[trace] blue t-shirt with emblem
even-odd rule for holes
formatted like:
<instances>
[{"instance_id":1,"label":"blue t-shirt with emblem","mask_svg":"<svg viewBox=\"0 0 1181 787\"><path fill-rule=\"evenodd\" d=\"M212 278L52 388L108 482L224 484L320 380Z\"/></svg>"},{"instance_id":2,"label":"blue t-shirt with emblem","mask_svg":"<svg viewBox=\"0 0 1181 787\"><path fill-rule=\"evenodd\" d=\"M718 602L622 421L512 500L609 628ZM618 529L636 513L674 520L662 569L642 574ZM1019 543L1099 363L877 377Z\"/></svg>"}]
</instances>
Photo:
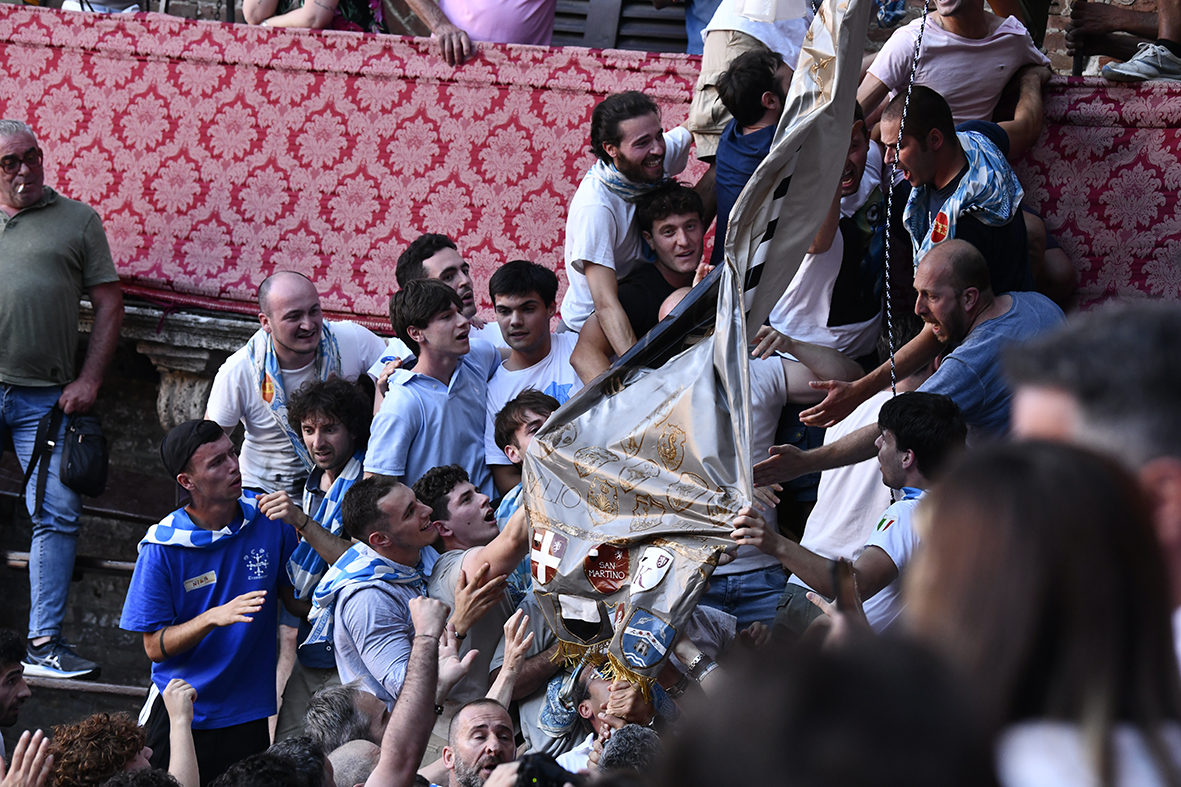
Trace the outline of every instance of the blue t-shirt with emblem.
<instances>
[{"instance_id":1,"label":"blue t-shirt with emblem","mask_svg":"<svg viewBox=\"0 0 1181 787\"><path fill-rule=\"evenodd\" d=\"M271 521L257 511L248 492L242 502L243 515L228 529L236 533L200 547L142 542L119 626L127 631L152 632L188 621L243 594L256 590L267 590L266 601L250 622L215 628L193 648L152 665L152 682L162 692L172 678L182 678L196 689L193 729L218 729L266 717L276 713L276 632L280 587L292 586L285 567L298 542L294 529L281 521ZM176 531L202 534L182 508L168 518Z\"/></svg>"}]
</instances>

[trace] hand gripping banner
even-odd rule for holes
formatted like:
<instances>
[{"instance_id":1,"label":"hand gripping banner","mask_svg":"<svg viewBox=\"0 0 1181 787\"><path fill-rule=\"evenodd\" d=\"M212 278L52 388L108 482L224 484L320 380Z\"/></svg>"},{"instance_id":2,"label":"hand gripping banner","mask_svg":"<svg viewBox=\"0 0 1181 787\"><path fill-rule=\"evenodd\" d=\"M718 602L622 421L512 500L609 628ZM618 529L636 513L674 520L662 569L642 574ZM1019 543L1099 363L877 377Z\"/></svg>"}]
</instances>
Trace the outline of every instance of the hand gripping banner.
<instances>
[{"instance_id":1,"label":"hand gripping banner","mask_svg":"<svg viewBox=\"0 0 1181 787\"><path fill-rule=\"evenodd\" d=\"M773 147L736 203L725 245L725 260L671 314L599 378L554 413L532 442L524 460L524 500L532 528L531 561L534 593L567 658L578 658L590 651L606 651L609 672L647 687L659 672L703 591L722 551L733 545L728 536L732 517L752 499L748 343L794 276L830 204L847 155L857 80L872 0L825 0L808 32Z\"/></svg>"}]
</instances>

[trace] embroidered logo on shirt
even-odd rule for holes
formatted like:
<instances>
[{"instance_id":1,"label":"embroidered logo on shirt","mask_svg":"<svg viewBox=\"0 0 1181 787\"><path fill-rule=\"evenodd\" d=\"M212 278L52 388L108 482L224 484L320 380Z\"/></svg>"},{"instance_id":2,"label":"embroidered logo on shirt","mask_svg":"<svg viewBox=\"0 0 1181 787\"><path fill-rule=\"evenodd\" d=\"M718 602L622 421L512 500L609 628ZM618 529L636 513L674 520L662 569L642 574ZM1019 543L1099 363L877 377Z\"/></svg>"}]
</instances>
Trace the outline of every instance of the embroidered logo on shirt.
<instances>
[{"instance_id":1,"label":"embroidered logo on shirt","mask_svg":"<svg viewBox=\"0 0 1181 787\"><path fill-rule=\"evenodd\" d=\"M198 576L183 581L184 590L187 592L216 583L217 579L216 572L212 570Z\"/></svg>"},{"instance_id":2,"label":"embroidered logo on shirt","mask_svg":"<svg viewBox=\"0 0 1181 787\"><path fill-rule=\"evenodd\" d=\"M884 531L888 529L898 520L894 517L883 517L879 522L875 529L878 531Z\"/></svg>"},{"instance_id":3,"label":"embroidered logo on shirt","mask_svg":"<svg viewBox=\"0 0 1181 787\"><path fill-rule=\"evenodd\" d=\"M257 548L247 553L243 558L246 563L250 579L265 579L269 565L269 560L266 550L262 548Z\"/></svg>"}]
</instances>

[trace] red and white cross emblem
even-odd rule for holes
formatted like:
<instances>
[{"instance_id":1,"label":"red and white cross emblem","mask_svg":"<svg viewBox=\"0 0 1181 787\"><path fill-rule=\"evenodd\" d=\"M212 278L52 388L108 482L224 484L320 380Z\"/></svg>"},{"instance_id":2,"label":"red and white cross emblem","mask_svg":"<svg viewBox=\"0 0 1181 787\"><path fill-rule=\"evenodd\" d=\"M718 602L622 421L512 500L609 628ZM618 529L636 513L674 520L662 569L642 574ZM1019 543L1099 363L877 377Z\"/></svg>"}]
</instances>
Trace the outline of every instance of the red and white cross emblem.
<instances>
[{"instance_id":1,"label":"red and white cross emblem","mask_svg":"<svg viewBox=\"0 0 1181 787\"><path fill-rule=\"evenodd\" d=\"M534 529L531 557L532 573L537 582L543 585L552 580L557 573L557 570L568 544L567 538L558 533L540 528Z\"/></svg>"}]
</instances>

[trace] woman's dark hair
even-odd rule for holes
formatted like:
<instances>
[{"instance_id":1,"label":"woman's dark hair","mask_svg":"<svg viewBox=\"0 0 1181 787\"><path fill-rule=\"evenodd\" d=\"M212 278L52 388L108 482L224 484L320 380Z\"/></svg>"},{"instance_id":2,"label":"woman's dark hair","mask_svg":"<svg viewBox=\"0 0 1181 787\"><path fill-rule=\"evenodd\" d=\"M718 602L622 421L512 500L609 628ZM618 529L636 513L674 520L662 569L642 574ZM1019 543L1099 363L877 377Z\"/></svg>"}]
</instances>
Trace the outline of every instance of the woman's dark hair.
<instances>
[{"instance_id":1,"label":"woman's dark hair","mask_svg":"<svg viewBox=\"0 0 1181 787\"><path fill-rule=\"evenodd\" d=\"M1113 461L1081 449L1060 444L1031 442L988 446L969 455L942 478L925 503L922 562L911 568L906 589L910 626L961 669L998 726L1035 718L1077 723L1086 741L1098 743L1091 751L1101 784L1113 784L1112 739L1116 724L1132 724L1144 738L1167 784L1178 784L1175 765L1158 733L1160 723L1181 721L1181 684L1172 636L1169 582L1147 502L1135 479Z\"/></svg>"}]
</instances>

